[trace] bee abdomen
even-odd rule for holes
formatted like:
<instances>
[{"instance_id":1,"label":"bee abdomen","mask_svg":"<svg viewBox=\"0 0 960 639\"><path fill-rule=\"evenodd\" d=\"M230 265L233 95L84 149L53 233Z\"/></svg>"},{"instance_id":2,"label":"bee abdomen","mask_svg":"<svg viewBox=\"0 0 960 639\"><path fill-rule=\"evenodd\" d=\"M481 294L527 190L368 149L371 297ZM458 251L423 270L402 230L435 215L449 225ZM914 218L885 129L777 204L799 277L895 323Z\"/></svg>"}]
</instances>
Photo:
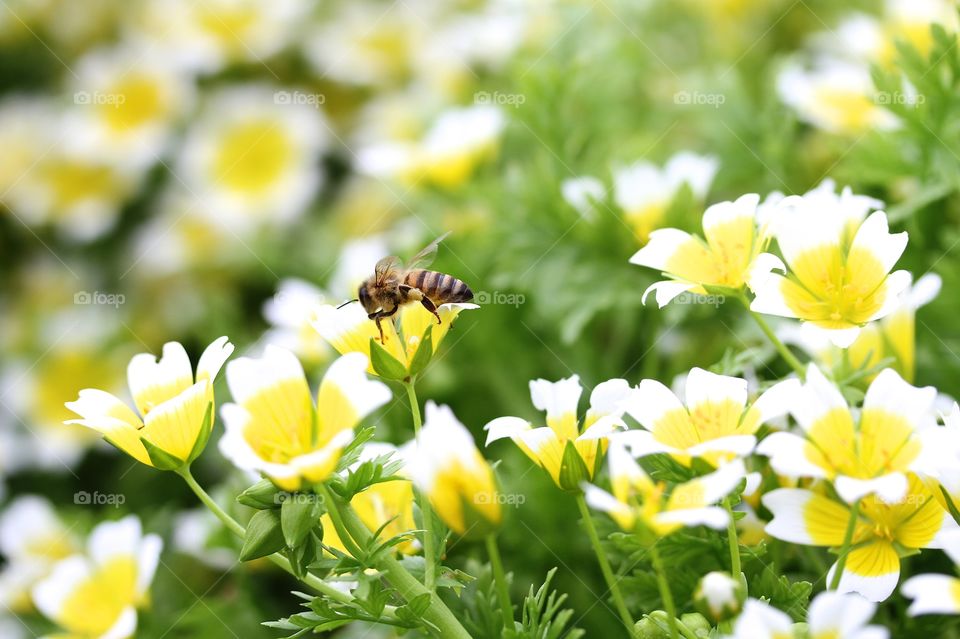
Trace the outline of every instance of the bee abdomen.
<instances>
[{"instance_id":1,"label":"bee abdomen","mask_svg":"<svg viewBox=\"0 0 960 639\"><path fill-rule=\"evenodd\" d=\"M473 297L473 293L466 283L448 274L422 269L415 269L406 274L405 284L416 288L438 305L445 303L470 301Z\"/></svg>"}]
</instances>

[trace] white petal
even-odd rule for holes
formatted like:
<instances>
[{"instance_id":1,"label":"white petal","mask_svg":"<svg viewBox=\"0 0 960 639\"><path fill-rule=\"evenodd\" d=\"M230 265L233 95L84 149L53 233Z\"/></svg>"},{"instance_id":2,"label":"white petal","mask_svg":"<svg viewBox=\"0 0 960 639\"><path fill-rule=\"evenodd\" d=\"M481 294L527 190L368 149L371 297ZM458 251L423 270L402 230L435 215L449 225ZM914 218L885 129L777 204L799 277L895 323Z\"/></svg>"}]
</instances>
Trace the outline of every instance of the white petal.
<instances>
[{"instance_id":1,"label":"white petal","mask_svg":"<svg viewBox=\"0 0 960 639\"><path fill-rule=\"evenodd\" d=\"M697 407L704 403L711 402L719 403L730 401L742 409L746 405L748 394L747 380L735 377L720 375L695 367L690 371L685 384L685 397L687 409L692 412L697 410Z\"/></svg>"},{"instance_id":2,"label":"white petal","mask_svg":"<svg viewBox=\"0 0 960 639\"><path fill-rule=\"evenodd\" d=\"M811 462L805 455L806 440L796 434L784 432L774 432L763 439L756 447L757 454L769 457L772 468L779 474L790 478L809 477L826 478L826 470Z\"/></svg>"},{"instance_id":3,"label":"white petal","mask_svg":"<svg viewBox=\"0 0 960 639\"><path fill-rule=\"evenodd\" d=\"M716 227L738 219L746 218L752 221L756 215L756 210L760 200L760 195L753 193L740 196L736 201L727 201L716 203L708 207L702 217L702 227L708 238L711 230Z\"/></svg>"},{"instance_id":4,"label":"white petal","mask_svg":"<svg viewBox=\"0 0 960 639\"><path fill-rule=\"evenodd\" d=\"M675 280L663 280L650 285L643 294L641 302L645 304L648 296L651 292L655 292L655 298L659 308L663 308L671 301L684 293L697 288L699 284Z\"/></svg>"},{"instance_id":5,"label":"white petal","mask_svg":"<svg viewBox=\"0 0 960 639\"><path fill-rule=\"evenodd\" d=\"M805 381L791 408L791 413L804 430L809 430L815 422L834 409L847 409L847 403L837 387L827 379L816 365L809 363Z\"/></svg>"},{"instance_id":6,"label":"white petal","mask_svg":"<svg viewBox=\"0 0 960 639\"><path fill-rule=\"evenodd\" d=\"M392 398L392 394L388 386L382 382L368 378L366 372L369 362L365 353L353 352L341 356L330 365L325 374L321 386L328 384L334 384L344 394L356 413L358 418L362 419L380 407L388 403ZM323 420L323 406L317 406Z\"/></svg>"},{"instance_id":7,"label":"white petal","mask_svg":"<svg viewBox=\"0 0 960 639\"><path fill-rule=\"evenodd\" d=\"M749 288L756 293L756 290L766 285L766 281L774 271L778 271L782 274L786 274L786 267L779 257L770 253L762 252L756 256L750 266L746 281Z\"/></svg>"},{"instance_id":8,"label":"white petal","mask_svg":"<svg viewBox=\"0 0 960 639\"><path fill-rule=\"evenodd\" d=\"M807 529L804 513L807 503L813 498L814 494L807 490L797 489L776 489L763 496L762 503L773 515L773 519L766 525L765 529L768 534L781 540L804 545L815 545L814 541Z\"/></svg>"},{"instance_id":9,"label":"white petal","mask_svg":"<svg viewBox=\"0 0 960 639\"><path fill-rule=\"evenodd\" d=\"M957 578L951 576L936 574L921 574L906 580L901 587L900 592L905 597L914 600L907 611L909 616L917 616L927 614L960 614L960 603L954 594L960 589Z\"/></svg>"},{"instance_id":10,"label":"white petal","mask_svg":"<svg viewBox=\"0 0 960 639\"><path fill-rule=\"evenodd\" d=\"M895 504L901 501L907 493L908 483L905 475L901 473L890 473L879 477L868 479L861 479L840 475L835 478L834 485L838 494L846 502L851 504L855 501L867 495L876 494L879 499L888 504Z\"/></svg>"},{"instance_id":11,"label":"white petal","mask_svg":"<svg viewBox=\"0 0 960 639\"><path fill-rule=\"evenodd\" d=\"M654 430L660 420L666 413L678 410L686 412L686 409L672 391L659 381L651 379L644 379L638 386L638 391L631 399L626 408L626 412L648 430Z\"/></svg>"},{"instance_id":12,"label":"white petal","mask_svg":"<svg viewBox=\"0 0 960 639\"><path fill-rule=\"evenodd\" d=\"M273 345L267 345L261 358L240 357L228 362L226 370L226 380L232 396L237 403L244 403L265 389L287 381L294 381L302 385L309 394L303 369L297 357L291 352Z\"/></svg>"},{"instance_id":13,"label":"white petal","mask_svg":"<svg viewBox=\"0 0 960 639\"><path fill-rule=\"evenodd\" d=\"M655 269L659 271L668 271L667 265L680 247L693 239L689 233L673 228L662 228L651 232L647 244L633 255L630 259L630 263Z\"/></svg>"},{"instance_id":14,"label":"white petal","mask_svg":"<svg viewBox=\"0 0 960 639\"><path fill-rule=\"evenodd\" d=\"M199 381L204 378L208 379L212 382L215 379L221 368L234 350L234 345L229 342L227 336L221 336L207 347L202 354L198 362L196 379Z\"/></svg>"},{"instance_id":15,"label":"white petal","mask_svg":"<svg viewBox=\"0 0 960 639\"><path fill-rule=\"evenodd\" d=\"M522 433L531 429L531 423L518 417L501 417L493 420L483 427L487 434L485 446L489 446L493 442L505 438L513 438L517 437Z\"/></svg>"},{"instance_id":16,"label":"white petal","mask_svg":"<svg viewBox=\"0 0 960 639\"><path fill-rule=\"evenodd\" d=\"M876 605L855 594L846 594L833 591L824 591L812 600L808 610L808 622L812 636L828 635L833 631L837 637L847 637L867 624L872 617L876 609Z\"/></svg>"},{"instance_id":17,"label":"white petal","mask_svg":"<svg viewBox=\"0 0 960 639\"><path fill-rule=\"evenodd\" d=\"M915 310L927 304L937 297L942 287L942 280L939 275L932 273L927 273L920 278L912 286L906 299L909 307Z\"/></svg>"},{"instance_id":18,"label":"white petal","mask_svg":"<svg viewBox=\"0 0 960 639\"><path fill-rule=\"evenodd\" d=\"M644 430L631 429L611 436L611 442L616 442L621 446L625 447L633 457L641 457L653 454L662 453L677 453L681 452L680 450L668 445L659 442L650 431Z\"/></svg>"},{"instance_id":19,"label":"white petal","mask_svg":"<svg viewBox=\"0 0 960 639\"><path fill-rule=\"evenodd\" d=\"M709 504L718 502L732 492L745 476L746 472L742 460L737 459L721 466L715 471L701 477L696 481L701 482L704 488L704 502Z\"/></svg>"},{"instance_id":20,"label":"white petal","mask_svg":"<svg viewBox=\"0 0 960 639\"><path fill-rule=\"evenodd\" d=\"M120 520L101 523L94 528L88 540L89 555L97 564L104 564L112 558L118 556L136 557L139 549L142 533L140 520L135 515L130 515Z\"/></svg>"},{"instance_id":21,"label":"white petal","mask_svg":"<svg viewBox=\"0 0 960 639\"><path fill-rule=\"evenodd\" d=\"M879 409L902 417L915 428L920 428L935 425L934 405L936 400L937 392L933 386L918 388L908 383L891 367L880 372L871 384L866 393L863 404L863 408Z\"/></svg>"},{"instance_id":22,"label":"white petal","mask_svg":"<svg viewBox=\"0 0 960 639\"><path fill-rule=\"evenodd\" d=\"M729 525L730 515L721 507L710 507L674 510L666 511L655 516L655 520L661 524L680 524L684 526L694 526L701 525L716 529L724 529Z\"/></svg>"},{"instance_id":23,"label":"white petal","mask_svg":"<svg viewBox=\"0 0 960 639\"><path fill-rule=\"evenodd\" d=\"M880 308L870 317L871 321L885 317L903 307L907 302L906 297L909 292L909 288L912 277L908 271L903 270L899 270L889 274L883 284L885 288L885 296L884 301Z\"/></svg>"},{"instance_id":24,"label":"white petal","mask_svg":"<svg viewBox=\"0 0 960 639\"><path fill-rule=\"evenodd\" d=\"M786 278L782 276L768 271L766 276L760 277L750 284L755 296L750 305L750 310L758 313L793 318L798 316L788 305L782 291L782 284Z\"/></svg>"},{"instance_id":25,"label":"white petal","mask_svg":"<svg viewBox=\"0 0 960 639\"><path fill-rule=\"evenodd\" d=\"M168 389L177 387L184 388L193 384L194 378L189 358L183 346L177 342L169 342L164 345L161 357L158 361L153 354L143 353L134 356L128 366L128 386L142 414L153 406L144 406L141 397L152 389ZM161 399L169 399L168 395Z\"/></svg>"},{"instance_id":26,"label":"white petal","mask_svg":"<svg viewBox=\"0 0 960 639\"><path fill-rule=\"evenodd\" d=\"M619 501L611 494L591 484L585 483L582 486L586 502L592 509L608 513L629 513L629 507Z\"/></svg>"},{"instance_id":27,"label":"white petal","mask_svg":"<svg viewBox=\"0 0 960 639\"><path fill-rule=\"evenodd\" d=\"M537 409L546 412L548 421L559 420L565 415L577 415L577 409L582 390L578 376L574 375L569 378L563 379L556 382L551 382L542 379L532 380L529 384L532 402Z\"/></svg>"},{"instance_id":28,"label":"white petal","mask_svg":"<svg viewBox=\"0 0 960 639\"><path fill-rule=\"evenodd\" d=\"M717 438L700 443L687 449L685 452L694 457L699 457L711 452L728 452L740 457L748 455L753 451L756 443L756 438L752 435L733 435Z\"/></svg>"},{"instance_id":29,"label":"white petal","mask_svg":"<svg viewBox=\"0 0 960 639\"><path fill-rule=\"evenodd\" d=\"M882 211L875 211L860 226L851 244L851 252L857 250L867 250L881 262L882 269L886 272L891 270L903 253L906 247L909 235L905 232L890 234L886 214Z\"/></svg>"},{"instance_id":30,"label":"white petal","mask_svg":"<svg viewBox=\"0 0 960 639\"><path fill-rule=\"evenodd\" d=\"M637 391L624 379L611 379L598 384L590 394L590 405L588 416L598 416L623 413L625 402Z\"/></svg>"},{"instance_id":31,"label":"white petal","mask_svg":"<svg viewBox=\"0 0 960 639\"><path fill-rule=\"evenodd\" d=\"M893 593L899 580L900 572L898 564L896 571L883 575L869 577L858 575L848 570L843 571L837 591L843 593L857 593L872 602L881 602L887 599ZM826 582L831 584L838 564L834 563L828 571Z\"/></svg>"},{"instance_id":32,"label":"white petal","mask_svg":"<svg viewBox=\"0 0 960 639\"><path fill-rule=\"evenodd\" d=\"M792 634L793 621L787 614L773 607L767 603L754 599L749 599L745 602L743 611L737 619L734 627L735 639L772 639L773 637L788 636Z\"/></svg>"},{"instance_id":33,"label":"white petal","mask_svg":"<svg viewBox=\"0 0 960 639\"><path fill-rule=\"evenodd\" d=\"M793 402L801 391L802 384L797 378L790 378L777 383L763 392L753 404L751 408L757 412L760 424L782 417L788 413Z\"/></svg>"},{"instance_id":34,"label":"white petal","mask_svg":"<svg viewBox=\"0 0 960 639\"><path fill-rule=\"evenodd\" d=\"M127 606L122 611L115 622L108 631L97 639L127 639L134 636L137 624L137 614L134 606Z\"/></svg>"},{"instance_id":35,"label":"white petal","mask_svg":"<svg viewBox=\"0 0 960 639\"><path fill-rule=\"evenodd\" d=\"M37 609L49 618L54 620L59 619L64 604L80 585L92 575L92 567L85 557L81 555L74 555L57 563L50 575L35 585L32 590L32 598Z\"/></svg>"}]
</instances>

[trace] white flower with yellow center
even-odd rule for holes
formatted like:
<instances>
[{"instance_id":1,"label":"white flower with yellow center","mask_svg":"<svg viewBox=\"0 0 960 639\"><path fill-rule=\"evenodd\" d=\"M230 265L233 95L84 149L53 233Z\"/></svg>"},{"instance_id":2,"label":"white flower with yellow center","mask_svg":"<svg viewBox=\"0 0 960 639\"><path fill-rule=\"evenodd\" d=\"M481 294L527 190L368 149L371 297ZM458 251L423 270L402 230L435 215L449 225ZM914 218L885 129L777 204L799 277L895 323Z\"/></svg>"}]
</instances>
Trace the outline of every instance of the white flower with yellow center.
<instances>
[{"instance_id":1,"label":"white flower with yellow center","mask_svg":"<svg viewBox=\"0 0 960 639\"><path fill-rule=\"evenodd\" d=\"M24 223L33 226L52 225L74 240L87 241L97 238L111 229L117 220L121 207L139 186L143 173L142 168L111 161L95 150L81 148L74 144L67 144L68 131L63 113L54 109L49 101L21 99L15 99L0 109L0 140L9 151L0 162L0 183L4 188L0 195L3 204Z\"/></svg>"},{"instance_id":2,"label":"white flower with yellow center","mask_svg":"<svg viewBox=\"0 0 960 639\"><path fill-rule=\"evenodd\" d=\"M925 447L935 453L919 472L924 478L928 487L941 505L956 518L960 515L960 463L960 405L954 401L950 411L942 416L944 427L925 430L923 439Z\"/></svg>"},{"instance_id":3,"label":"white flower with yellow center","mask_svg":"<svg viewBox=\"0 0 960 639\"><path fill-rule=\"evenodd\" d=\"M957 577L939 574L920 574L910 578L903 583L900 589L901 594L905 597L913 600L907 612L911 616L915 616L931 614L944 614L955 615L960 614L960 581ZM960 565L960 531L944 536L943 549L955 565Z\"/></svg>"},{"instance_id":4,"label":"white flower with yellow center","mask_svg":"<svg viewBox=\"0 0 960 639\"><path fill-rule=\"evenodd\" d=\"M889 632L881 626L866 625L876 612L876 605L855 594L846 594L833 591L825 591L816 596L810 604L807 614L807 636L811 639L887 639ZM797 636L794 624L790 616L762 600L750 599L745 604L743 612L734 624L733 635L728 635L724 639L792 639Z\"/></svg>"},{"instance_id":5,"label":"white flower with yellow center","mask_svg":"<svg viewBox=\"0 0 960 639\"><path fill-rule=\"evenodd\" d=\"M851 545L838 588L839 592L857 592L872 601L884 601L894 591L900 576L900 558L912 554L922 548L941 548L948 533L959 528L916 475L909 474L907 489L896 502L888 503L873 495L863 498L860 502ZM796 544L830 547L842 547L852 511L848 505L811 490L782 488L773 491L763 496L763 504L774 516L765 529L771 536ZM831 583L837 567L836 562L828 573L827 582Z\"/></svg>"},{"instance_id":6,"label":"white flower with yellow center","mask_svg":"<svg viewBox=\"0 0 960 639\"><path fill-rule=\"evenodd\" d=\"M900 121L889 111L881 106L872 81L868 65L832 59L824 59L816 66L808 70L796 64L787 65L780 73L777 80L777 89L781 100L796 112L799 118L828 132L845 135L858 135L870 130L888 130L897 127Z\"/></svg>"},{"instance_id":7,"label":"white flower with yellow center","mask_svg":"<svg viewBox=\"0 0 960 639\"><path fill-rule=\"evenodd\" d=\"M546 412L545 426L536 427L528 420L518 417L502 417L489 422L484 428L487 433L486 447L498 439L509 438L533 461L542 467L559 487L565 490L577 490L582 482L591 480L595 474L607 443L607 437L617 429L626 428L622 418L626 402L634 391L625 379L614 379L598 384L591 393L590 406L581 425L577 410L579 400L583 390L578 375L555 382L539 379L530 382L531 399L535 409Z\"/></svg>"},{"instance_id":8,"label":"white flower with yellow center","mask_svg":"<svg viewBox=\"0 0 960 639\"><path fill-rule=\"evenodd\" d=\"M76 400L65 405L82 418L65 422L85 426L102 434L105 440L142 463L166 470L177 468L193 461L202 451L212 429L214 396L213 383L220 369L234 349L225 336L208 345L198 361L195 377L188 355L182 345L176 342L168 342L159 361L152 354L144 353L132 357L127 371L129 388L139 415L112 394L96 389L83 389Z\"/></svg>"},{"instance_id":9,"label":"white flower with yellow center","mask_svg":"<svg viewBox=\"0 0 960 639\"><path fill-rule=\"evenodd\" d=\"M142 535L140 522L134 515L121 520L99 524L90 535L86 554L72 556L57 564L50 576L36 585L32 593L35 605L43 614L67 632L69 636L96 639L125 639L134 635L137 623L137 608L147 604L148 591L158 564L162 545L161 539L154 534Z\"/></svg>"},{"instance_id":10,"label":"white flower with yellow center","mask_svg":"<svg viewBox=\"0 0 960 639\"><path fill-rule=\"evenodd\" d=\"M682 528L701 525L716 529L723 529L730 523L730 516L724 508L714 505L734 490L746 475L742 460L737 459L708 474L668 488L664 482L656 482L645 473L625 447L612 441L608 455L611 486L611 494L591 484L584 484L584 497L592 508L607 513L623 530L631 532L641 528L661 538Z\"/></svg>"},{"instance_id":11,"label":"white flower with yellow center","mask_svg":"<svg viewBox=\"0 0 960 639\"><path fill-rule=\"evenodd\" d=\"M492 468L478 450L470 433L448 407L428 401L425 407L425 421L417 443L409 457L406 468L418 490L428 497L435 513L459 536L481 537L489 533L499 525L502 519L500 501Z\"/></svg>"},{"instance_id":12,"label":"white flower with yellow center","mask_svg":"<svg viewBox=\"0 0 960 639\"><path fill-rule=\"evenodd\" d=\"M435 353L453 323L461 311L479 309L478 305L470 303L450 303L441 305L436 309L440 317L440 322L418 302L402 306L398 312L400 331L399 336L394 322L388 319L382 322L384 342L380 345L380 332L359 303L351 303L339 308L329 305L322 305L316 309L313 327L335 350L342 354L357 352L370 357L370 340L373 339L405 367L409 366L424 339L425 333L430 329L432 346ZM375 373L371 365L369 372Z\"/></svg>"},{"instance_id":13,"label":"white flower with yellow center","mask_svg":"<svg viewBox=\"0 0 960 639\"><path fill-rule=\"evenodd\" d=\"M851 206L846 215L839 215L831 208L818 209L805 197L798 199L787 198L781 205L781 212L772 223L781 253L789 270L782 275L776 273L756 274L750 283L756 295L750 310L762 313L802 319L804 330L827 332L834 344L845 349L858 337L861 327L894 311L900 303L898 297L910 285L911 275L905 270L890 272L906 248L908 238L906 232L890 234L886 213L877 210L857 225L862 206Z\"/></svg>"},{"instance_id":14,"label":"white flower with yellow center","mask_svg":"<svg viewBox=\"0 0 960 639\"><path fill-rule=\"evenodd\" d=\"M661 168L650 162L639 162L615 169L613 173L613 200L622 211L640 243L646 243L652 231L662 225L669 207L677 193L684 184L688 185L697 201L702 201L710 187L719 166L718 160L710 156L703 156L688 152L681 152L676 154Z\"/></svg>"},{"instance_id":15,"label":"white flower with yellow center","mask_svg":"<svg viewBox=\"0 0 960 639\"><path fill-rule=\"evenodd\" d=\"M345 355L331 363L320 385L315 406L302 366L293 353L268 344L261 358L242 357L230 362L227 367L227 382L235 402L226 404L221 408L226 431L220 442L220 450L234 465L243 470L262 473L283 490L299 490L302 485L324 481L335 469L343 449L354 438L354 429L362 419L389 401L391 394L388 387L380 382L366 379L367 358L359 354Z\"/></svg>"},{"instance_id":16,"label":"white flower with yellow center","mask_svg":"<svg viewBox=\"0 0 960 639\"><path fill-rule=\"evenodd\" d=\"M776 432L764 439L757 448L758 453L770 457L771 466L779 474L791 477L809 477L825 479L833 483L839 495L849 503L873 493L892 503L902 499L907 487L907 472L921 472L928 467L932 452L925 449L925 433L935 427L934 403L937 391L932 387L917 388L907 383L891 368L881 372L867 390L861 409L851 409L837 387L825 378L815 365L809 364L805 384L793 386L786 402L802 433Z\"/></svg>"},{"instance_id":17,"label":"white flower with yellow center","mask_svg":"<svg viewBox=\"0 0 960 639\"><path fill-rule=\"evenodd\" d=\"M199 3L188 0L147 0L132 7L126 26L130 33L131 38L169 58L183 68L209 73L215 72L232 63L247 62L270 67L266 59L286 48L312 6L302 0L277 0L269 2L260 2L256 0L205 0Z\"/></svg>"},{"instance_id":18,"label":"white flower with yellow center","mask_svg":"<svg viewBox=\"0 0 960 639\"><path fill-rule=\"evenodd\" d=\"M414 500L413 483L408 479L406 470L401 470L396 479L376 483L353 497L350 504L356 514L372 533L380 530L385 540L417 529L413 508ZM384 443L366 443L356 465L381 456L392 454L391 461L396 460L402 452L392 445ZM344 553L350 554L340 539L328 513L320 517L324 532L323 543ZM419 543L411 537L395 546L397 551L404 554L415 554L419 548Z\"/></svg>"},{"instance_id":19,"label":"white flower with yellow center","mask_svg":"<svg viewBox=\"0 0 960 639\"><path fill-rule=\"evenodd\" d=\"M826 334L801 330L785 330L781 336L784 341L798 345L827 367L846 367L852 371L876 369L884 360L907 381L912 382L915 375L916 333L916 313L918 309L932 301L939 293L942 283L941 278L932 272L921 277L900 295L897 307L885 317L862 328L856 340L846 350L835 347ZM878 373L874 372L863 378L868 382L872 381Z\"/></svg>"},{"instance_id":20,"label":"white flower with yellow center","mask_svg":"<svg viewBox=\"0 0 960 639\"><path fill-rule=\"evenodd\" d=\"M231 88L213 96L187 136L176 171L190 195L197 199L194 212L237 232L243 232L260 225L289 223L303 212L323 180L318 160L328 141L322 112L312 106L287 99L292 93L261 86L249 85Z\"/></svg>"},{"instance_id":21,"label":"white flower with yellow center","mask_svg":"<svg viewBox=\"0 0 960 639\"><path fill-rule=\"evenodd\" d=\"M690 465L692 458L702 458L715 466L732 458L748 455L756 444L755 434L762 424L786 414L797 380L787 380L772 387L758 397L756 401L748 406L748 383L744 379L716 374L699 368L693 368L687 377L684 389L685 401L681 401L673 392L658 380L644 379L625 405L626 413L638 421L645 430L629 430L613 436L629 447L635 457L665 452L684 465Z\"/></svg>"},{"instance_id":22,"label":"white flower with yellow center","mask_svg":"<svg viewBox=\"0 0 960 639\"><path fill-rule=\"evenodd\" d=\"M494 156L498 149L500 136L505 125L505 116L500 108L488 105L448 109L440 114L426 133L420 139L387 141L373 144L359 151L357 161L359 172L379 178L397 179L413 186L421 181L447 188L456 188L467 182L480 164Z\"/></svg>"},{"instance_id":23,"label":"white flower with yellow center","mask_svg":"<svg viewBox=\"0 0 960 639\"><path fill-rule=\"evenodd\" d=\"M16 613L27 612L32 609L31 590L36 583L47 576L56 563L75 553L78 549L77 541L58 516L49 501L40 497L28 495L18 497L7 506L0 517L0 549L7 562L0 574L0 603L6 609Z\"/></svg>"},{"instance_id":24,"label":"white flower with yellow center","mask_svg":"<svg viewBox=\"0 0 960 639\"><path fill-rule=\"evenodd\" d=\"M191 107L194 96L193 79L171 64L171 60L139 47L122 45L115 48L95 51L77 61L75 78L72 85L74 107L67 114L67 143L76 145L92 154L102 155L117 163L150 166L160 160L171 141L172 130L178 119Z\"/></svg>"},{"instance_id":25,"label":"white flower with yellow center","mask_svg":"<svg viewBox=\"0 0 960 639\"><path fill-rule=\"evenodd\" d=\"M561 194L564 200L585 218L593 219L597 204L605 201L607 194L606 187L599 179L591 176L579 176L564 180L561 184Z\"/></svg>"},{"instance_id":26,"label":"white flower with yellow center","mask_svg":"<svg viewBox=\"0 0 960 639\"><path fill-rule=\"evenodd\" d=\"M765 252L769 237L766 224L760 218L763 211L757 194L747 194L732 202L724 202L712 205L703 213L702 223L705 240L678 229L668 228L651 231L647 244L630 258L631 263L656 269L668 275L670 279L654 283L645 291L643 301L653 291L661 308L679 295L688 292L708 294L707 286L740 289L751 282L755 274L762 277L782 264L778 259Z\"/></svg>"}]
</instances>

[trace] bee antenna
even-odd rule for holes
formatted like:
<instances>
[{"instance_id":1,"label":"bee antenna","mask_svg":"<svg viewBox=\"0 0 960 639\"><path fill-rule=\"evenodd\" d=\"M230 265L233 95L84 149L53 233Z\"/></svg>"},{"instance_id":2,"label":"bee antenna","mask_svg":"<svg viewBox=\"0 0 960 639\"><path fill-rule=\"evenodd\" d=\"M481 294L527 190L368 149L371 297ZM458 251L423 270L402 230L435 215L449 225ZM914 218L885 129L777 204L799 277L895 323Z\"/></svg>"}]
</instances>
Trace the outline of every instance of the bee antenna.
<instances>
[{"instance_id":1,"label":"bee antenna","mask_svg":"<svg viewBox=\"0 0 960 639\"><path fill-rule=\"evenodd\" d=\"M359 300L355 298L347 301L336 307L338 309L342 308L347 305L354 302L358 302Z\"/></svg>"}]
</instances>

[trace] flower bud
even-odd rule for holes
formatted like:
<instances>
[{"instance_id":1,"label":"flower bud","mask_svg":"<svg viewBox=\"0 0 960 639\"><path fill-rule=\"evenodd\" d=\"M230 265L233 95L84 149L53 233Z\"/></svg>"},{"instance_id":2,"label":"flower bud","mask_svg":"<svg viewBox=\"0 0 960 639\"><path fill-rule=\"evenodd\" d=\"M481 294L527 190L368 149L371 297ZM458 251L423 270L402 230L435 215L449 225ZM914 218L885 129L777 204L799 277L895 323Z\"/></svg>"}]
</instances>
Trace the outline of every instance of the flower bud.
<instances>
[{"instance_id":1,"label":"flower bud","mask_svg":"<svg viewBox=\"0 0 960 639\"><path fill-rule=\"evenodd\" d=\"M729 619L739 613L746 597L746 591L740 580L736 579L726 572L713 571L705 575L700 581L694 594L695 606L707 617L717 622Z\"/></svg>"}]
</instances>

